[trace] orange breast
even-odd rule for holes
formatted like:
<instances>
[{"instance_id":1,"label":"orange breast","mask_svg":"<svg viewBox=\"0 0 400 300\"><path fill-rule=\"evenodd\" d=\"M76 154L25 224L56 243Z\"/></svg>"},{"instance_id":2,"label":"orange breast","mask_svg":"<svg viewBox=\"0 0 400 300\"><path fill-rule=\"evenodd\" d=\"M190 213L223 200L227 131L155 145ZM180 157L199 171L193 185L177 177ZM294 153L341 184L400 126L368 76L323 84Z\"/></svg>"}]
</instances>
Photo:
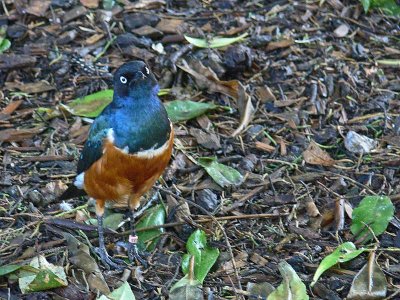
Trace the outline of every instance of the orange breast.
<instances>
[{"instance_id":1,"label":"orange breast","mask_svg":"<svg viewBox=\"0 0 400 300\"><path fill-rule=\"evenodd\" d=\"M150 189L161 175L168 164L172 153L174 133L171 125L171 134L166 146L162 151L154 152L157 155L152 155L152 151L147 151L141 154L128 154L115 147L112 143L106 140L103 149L104 155L97 161L85 172L84 181L84 188L88 195L97 200L102 200L128 203L135 208L139 205L139 198Z\"/></svg>"}]
</instances>

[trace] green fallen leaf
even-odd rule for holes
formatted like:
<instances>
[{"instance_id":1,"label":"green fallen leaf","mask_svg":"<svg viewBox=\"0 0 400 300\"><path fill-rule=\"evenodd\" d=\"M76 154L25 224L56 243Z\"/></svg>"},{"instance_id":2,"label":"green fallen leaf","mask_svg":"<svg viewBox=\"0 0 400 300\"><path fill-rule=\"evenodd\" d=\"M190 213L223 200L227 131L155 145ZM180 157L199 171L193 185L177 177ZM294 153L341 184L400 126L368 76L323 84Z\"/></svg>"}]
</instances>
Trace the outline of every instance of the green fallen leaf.
<instances>
[{"instance_id":1,"label":"green fallen leaf","mask_svg":"<svg viewBox=\"0 0 400 300\"><path fill-rule=\"evenodd\" d=\"M11 44L11 43L6 37L6 26L1 26L0 29L0 54L1 54L10 48Z\"/></svg>"},{"instance_id":2,"label":"green fallen leaf","mask_svg":"<svg viewBox=\"0 0 400 300\"><path fill-rule=\"evenodd\" d=\"M107 228L114 230L118 229L119 225L124 219L124 214L118 213L112 213L104 218L104 227Z\"/></svg>"},{"instance_id":3,"label":"green fallen leaf","mask_svg":"<svg viewBox=\"0 0 400 300\"><path fill-rule=\"evenodd\" d=\"M166 103L165 105L168 115L172 122L176 122L189 120L197 117L202 115L208 111L218 108L218 106L212 103L196 102L188 100L177 100Z\"/></svg>"},{"instance_id":4,"label":"green fallen leaf","mask_svg":"<svg viewBox=\"0 0 400 300\"><path fill-rule=\"evenodd\" d=\"M208 41L205 39L195 38L184 35L185 39L190 43L197 47L202 48L217 48L224 47L229 45L243 40L248 34L249 33L245 33L237 37L232 38L216 37Z\"/></svg>"},{"instance_id":5,"label":"green fallen leaf","mask_svg":"<svg viewBox=\"0 0 400 300\"><path fill-rule=\"evenodd\" d=\"M240 185L243 181L243 177L238 171L233 168L220 163L218 163L217 159L213 157L203 157L198 159L198 164L202 166L207 172L216 182L219 186L224 187L233 185L235 186Z\"/></svg>"},{"instance_id":6,"label":"green fallen leaf","mask_svg":"<svg viewBox=\"0 0 400 300\"><path fill-rule=\"evenodd\" d=\"M374 238L370 230L374 232L375 236L382 234L386 229L390 221L393 217L394 213L394 207L389 197L385 196L366 196L353 211L352 216L352 220L351 231L358 239L362 239L363 242L366 242ZM366 225L368 225L368 229Z\"/></svg>"},{"instance_id":7,"label":"green fallen leaf","mask_svg":"<svg viewBox=\"0 0 400 300\"><path fill-rule=\"evenodd\" d=\"M21 268L21 266L19 265L12 264L8 265L0 266L0 276L3 276L13 272Z\"/></svg>"},{"instance_id":8,"label":"green fallen leaf","mask_svg":"<svg viewBox=\"0 0 400 300\"><path fill-rule=\"evenodd\" d=\"M189 278L189 275L186 275L181 279L173 286L172 287L170 291L169 298L171 300L204 300L203 293L201 284L198 280Z\"/></svg>"},{"instance_id":9,"label":"green fallen leaf","mask_svg":"<svg viewBox=\"0 0 400 300\"><path fill-rule=\"evenodd\" d=\"M133 293L129 284L125 281L120 287L116 289L112 292L106 296L102 295L98 300L134 300L136 299Z\"/></svg>"},{"instance_id":10,"label":"green fallen leaf","mask_svg":"<svg viewBox=\"0 0 400 300\"><path fill-rule=\"evenodd\" d=\"M371 3L371 1L369 0L360 0L361 3L364 9L364 12L367 13L370 7Z\"/></svg>"},{"instance_id":11,"label":"green fallen leaf","mask_svg":"<svg viewBox=\"0 0 400 300\"><path fill-rule=\"evenodd\" d=\"M46 290L58 287L67 286L68 284L65 273L63 267L57 266L47 262L44 256L39 255L31 260L30 266L34 268L28 272L25 277L21 271L21 276L24 276L19 278L19 286L23 294L45 290Z\"/></svg>"},{"instance_id":12,"label":"green fallen leaf","mask_svg":"<svg viewBox=\"0 0 400 300\"><path fill-rule=\"evenodd\" d=\"M360 3L361 2L365 12L368 12L370 8L377 8L382 9L383 12L389 15L399 16L400 14L400 5L395 1L397 0L360 0Z\"/></svg>"},{"instance_id":13,"label":"green fallen leaf","mask_svg":"<svg viewBox=\"0 0 400 300\"><path fill-rule=\"evenodd\" d=\"M93 118L98 116L103 110L112 100L113 94L113 90L108 89L91 94L81 98L76 99L71 102L67 105L61 104L62 107L72 114L80 116Z\"/></svg>"},{"instance_id":14,"label":"green fallen leaf","mask_svg":"<svg viewBox=\"0 0 400 300\"><path fill-rule=\"evenodd\" d=\"M155 206L147 211L140 219L136 226L137 229L158 225L161 225L165 223L165 218L166 216L164 207L160 204ZM157 229L147 230L138 232L138 247L142 250L146 249L149 251L153 251L161 235L164 231L164 228L159 228Z\"/></svg>"},{"instance_id":15,"label":"green fallen leaf","mask_svg":"<svg viewBox=\"0 0 400 300\"><path fill-rule=\"evenodd\" d=\"M289 299L304 300L308 300L309 298L305 284L301 280L292 267L286 261L281 261L279 264L279 270L283 278L283 282L268 296L267 300L276 300Z\"/></svg>"},{"instance_id":16,"label":"green fallen leaf","mask_svg":"<svg viewBox=\"0 0 400 300\"><path fill-rule=\"evenodd\" d=\"M7 50L11 47L11 42L7 39L5 38L1 40L0 45L0 54L1 54Z\"/></svg>"},{"instance_id":17,"label":"green fallen leaf","mask_svg":"<svg viewBox=\"0 0 400 300\"><path fill-rule=\"evenodd\" d=\"M113 89L108 89L106 90L100 91L86 96L81 98L78 98L68 103L68 105L62 104L61 106L70 113L74 115L86 117L93 118L97 117L109 103L111 103L113 96ZM161 89L158 94L159 96L168 94L169 89Z\"/></svg>"},{"instance_id":18,"label":"green fallen leaf","mask_svg":"<svg viewBox=\"0 0 400 300\"><path fill-rule=\"evenodd\" d=\"M182 261L182 269L184 274L188 274L189 268L190 257L194 255L194 274L196 279L201 283L203 282L206 276L216 261L219 255L219 249L210 247L207 244L207 240L205 232L201 230L197 230L192 233L187 242L186 246L188 253L183 256Z\"/></svg>"},{"instance_id":19,"label":"green fallen leaf","mask_svg":"<svg viewBox=\"0 0 400 300\"><path fill-rule=\"evenodd\" d=\"M357 249L355 245L351 242L347 242L342 244L336 248L333 252L322 260L315 273L311 285L311 287L315 285L320 276L327 270L336 264L345 262L349 261L353 259L366 250L363 248Z\"/></svg>"}]
</instances>

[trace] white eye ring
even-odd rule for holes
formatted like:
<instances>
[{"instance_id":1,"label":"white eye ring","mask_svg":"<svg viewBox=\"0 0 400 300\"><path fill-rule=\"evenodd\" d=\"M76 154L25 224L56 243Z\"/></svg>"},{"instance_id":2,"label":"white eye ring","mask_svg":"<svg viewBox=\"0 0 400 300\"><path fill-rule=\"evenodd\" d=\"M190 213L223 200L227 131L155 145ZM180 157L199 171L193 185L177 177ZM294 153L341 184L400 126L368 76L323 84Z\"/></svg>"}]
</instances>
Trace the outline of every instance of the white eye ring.
<instances>
[{"instance_id":1,"label":"white eye ring","mask_svg":"<svg viewBox=\"0 0 400 300\"><path fill-rule=\"evenodd\" d=\"M121 83L126 84L127 83L127 79L123 76L120 76L120 79Z\"/></svg>"},{"instance_id":2,"label":"white eye ring","mask_svg":"<svg viewBox=\"0 0 400 300\"><path fill-rule=\"evenodd\" d=\"M146 73L148 76L150 72L148 68L146 66L145 68Z\"/></svg>"}]
</instances>

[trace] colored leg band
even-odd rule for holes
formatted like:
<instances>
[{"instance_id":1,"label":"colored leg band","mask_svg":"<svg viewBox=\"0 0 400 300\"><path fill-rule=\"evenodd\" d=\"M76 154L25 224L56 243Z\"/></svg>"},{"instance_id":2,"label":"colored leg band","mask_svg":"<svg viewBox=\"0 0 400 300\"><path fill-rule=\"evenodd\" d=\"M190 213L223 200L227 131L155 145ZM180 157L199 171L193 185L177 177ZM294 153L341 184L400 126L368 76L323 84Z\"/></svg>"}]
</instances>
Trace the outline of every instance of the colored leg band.
<instances>
[{"instance_id":1,"label":"colored leg band","mask_svg":"<svg viewBox=\"0 0 400 300\"><path fill-rule=\"evenodd\" d=\"M138 240L138 236L136 235L129 235L129 242L135 244L136 244Z\"/></svg>"}]
</instances>

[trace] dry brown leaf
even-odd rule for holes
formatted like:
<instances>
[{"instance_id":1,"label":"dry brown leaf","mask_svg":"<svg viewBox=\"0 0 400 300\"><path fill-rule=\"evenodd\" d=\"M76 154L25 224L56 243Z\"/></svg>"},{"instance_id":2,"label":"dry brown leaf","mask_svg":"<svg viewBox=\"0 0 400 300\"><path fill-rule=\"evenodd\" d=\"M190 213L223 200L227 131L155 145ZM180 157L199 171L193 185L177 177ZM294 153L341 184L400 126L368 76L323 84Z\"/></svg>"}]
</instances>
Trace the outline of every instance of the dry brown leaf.
<instances>
[{"instance_id":1,"label":"dry brown leaf","mask_svg":"<svg viewBox=\"0 0 400 300\"><path fill-rule=\"evenodd\" d=\"M85 42L86 45L92 45L96 43L101 40L104 36L104 34L102 33L97 33L99 34L95 34L86 39Z\"/></svg>"},{"instance_id":2,"label":"dry brown leaf","mask_svg":"<svg viewBox=\"0 0 400 300\"><path fill-rule=\"evenodd\" d=\"M307 201L305 205L306 207L307 214L312 217L316 217L320 215L320 214L319 210L314 201Z\"/></svg>"},{"instance_id":3,"label":"dry brown leaf","mask_svg":"<svg viewBox=\"0 0 400 300\"><path fill-rule=\"evenodd\" d=\"M294 41L291 39L285 39L283 40L274 42L270 42L267 46L266 49L268 51L272 51L277 49L286 48L294 44Z\"/></svg>"},{"instance_id":4,"label":"dry brown leaf","mask_svg":"<svg viewBox=\"0 0 400 300\"><path fill-rule=\"evenodd\" d=\"M226 95L236 99L238 98L239 81L235 80L227 81L220 81L215 73L211 69L206 67L199 61L192 60L190 65L184 60L182 60L182 65L178 65L178 67L193 76L197 84L200 88L207 89L212 92L218 92Z\"/></svg>"},{"instance_id":5,"label":"dry brown leaf","mask_svg":"<svg viewBox=\"0 0 400 300\"><path fill-rule=\"evenodd\" d=\"M256 264L262 266L268 265L267 264L268 262L269 261L257 253L254 252L250 257L250 261L251 261Z\"/></svg>"},{"instance_id":6,"label":"dry brown leaf","mask_svg":"<svg viewBox=\"0 0 400 300\"><path fill-rule=\"evenodd\" d=\"M40 17L43 17L48 9L51 3L51 1L49 0L32 0L28 5L27 9L26 7L26 12L33 15Z\"/></svg>"},{"instance_id":7,"label":"dry brown leaf","mask_svg":"<svg viewBox=\"0 0 400 300\"><path fill-rule=\"evenodd\" d=\"M1 130L0 133L0 142L10 142L23 141L31 138L44 130L44 128L34 128L30 129L9 129Z\"/></svg>"},{"instance_id":8,"label":"dry brown leaf","mask_svg":"<svg viewBox=\"0 0 400 300\"><path fill-rule=\"evenodd\" d=\"M268 86L264 85L265 86L256 87L255 90L256 97L263 103L265 103L271 101L275 101L277 100L271 89Z\"/></svg>"},{"instance_id":9,"label":"dry brown leaf","mask_svg":"<svg viewBox=\"0 0 400 300\"><path fill-rule=\"evenodd\" d=\"M272 153L273 152L275 151L275 147L271 145L258 141L255 142L255 147L260 150Z\"/></svg>"},{"instance_id":10,"label":"dry brown leaf","mask_svg":"<svg viewBox=\"0 0 400 300\"><path fill-rule=\"evenodd\" d=\"M240 115L240 122L238 128L230 135L234 137L244 130L250 122L253 115L254 115L255 109L252 103L250 95L247 94L243 85L237 80L223 81L219 80L216 74L211 69L206 67L198 60L192 60L190 65L184 60L182 60L182 65L178 65L178 67L193 76L196 82L200 88L207 89L212 92L218 92L229 96L237 101L237 104Z\"/></svg>"},{"instance_id":11,"label":"dry brown leaf","mask_svg":"<svg viewBox=\"0 0 400 300\"><path fill-rule=\"evenodd\" d=\"M5 83L5 88L8 90L19 90L25 93L31 94L40 93L48 91L53 90L56 88L47 82L43 80L44 81L40 81L31 83L8 82Z\"/></svg>"},{"instance_id":12,"label":"dry brown leaf","mask_svg":"<svg viewBox=\"0 0 400 300\"><path fill-rule=\"evenodd\" d=\"M331 158L329 154L325 151L320 148L314 141L311 141L308 147L303 153L304 160L308 163L314 165L329 166L333 166L331 165L335 164L335 160Z\"/></svg>"},{"instance_id":13,"label":"dry brown leaf","mask_svg":"<svg viewBox=\"0 0 400 300\"><path fill-rule=\"evenodd\" d=\"M235 257L236 268L239 269L245 267L247 264L248 266L248 253L244 251L240 251ZM227 273L225 274L229 274L233 272L234 272L233 264L231 260L230 260L226 262L225 262L219 270L220 270Z\"/></svg>"},{"instance_id":14,"label":"dry brown leaf","mask_svg":"<svg viewBox=\"0 0 400 300\"><path fill-rule=\"evenodd\" d=\"M208 149L211 149L216 150L221 148L221 146L219 136L213 133L207 133L200 129L196 128L191 128L189 132L192 136L196 138L197 143Z\"/></svg>"},{"instance_id":15,"label":"dry brown leaf","mask_svg":"<svg viewBox=\"0 0 400 300\"><path fill-rule=\"evenodd\" d=\"M188 205L187 202L181 201L176 200L173 196L169 195L167 195L167 202L168 212L173 214L177 222L184 221L189 217L191 216L191 213ZM177 232L181 232L182 230L182 226L180 225L174 227Z\"/></svg>"},{"instance_id":16,"label":"dry brown leaf","mask_svg":"<svg viewBox=\"0 0 400 300\"><path fill-rule=\"evenodd\" d=\"M86 7L89 8L97 8L99 5L99 0L80 0L80 3Z\"/></svg>"},{"instance_id":17,"label":"dry brown leaf","mask_svg":"<svg viewBox=\"0 0 400 300\"><path fill-rule=\"evenodd\" d=\"M184 21L181 19L170 19L164 18L160 20L160 22L156 25L156 29L157 29L165 33L168 33L175 34L179 32L179 28L183 23Z\"/></svg>"},{"instance_id":18,"label":"dry brown leaf","mask_svg":"<svg viewBox=\"0 0 400 300\"><path fill-rule=\"evenodd\" d=\"M8 104L5 108L1 110L0 115L10 115L21 105L23 101L21 100L16 100L18 101L13 101ZM1 116L0 118L1 120Z\"/></svg>"},{"instance_id":19,"label":"dry brown leaf","mask_svg":"<svg viewBox=\"0 0 400 300\"><path fill-rule=\"evenodd\" d=\"M255 109L252 103L250 95L246 93L244 88L240 82L239 81L238 97L237 99L239 112L241 117L239 127L230 135L234 137L238 135L241 131L245 129L250 122L255 112Z\"/></svg>"}]
</instances>

